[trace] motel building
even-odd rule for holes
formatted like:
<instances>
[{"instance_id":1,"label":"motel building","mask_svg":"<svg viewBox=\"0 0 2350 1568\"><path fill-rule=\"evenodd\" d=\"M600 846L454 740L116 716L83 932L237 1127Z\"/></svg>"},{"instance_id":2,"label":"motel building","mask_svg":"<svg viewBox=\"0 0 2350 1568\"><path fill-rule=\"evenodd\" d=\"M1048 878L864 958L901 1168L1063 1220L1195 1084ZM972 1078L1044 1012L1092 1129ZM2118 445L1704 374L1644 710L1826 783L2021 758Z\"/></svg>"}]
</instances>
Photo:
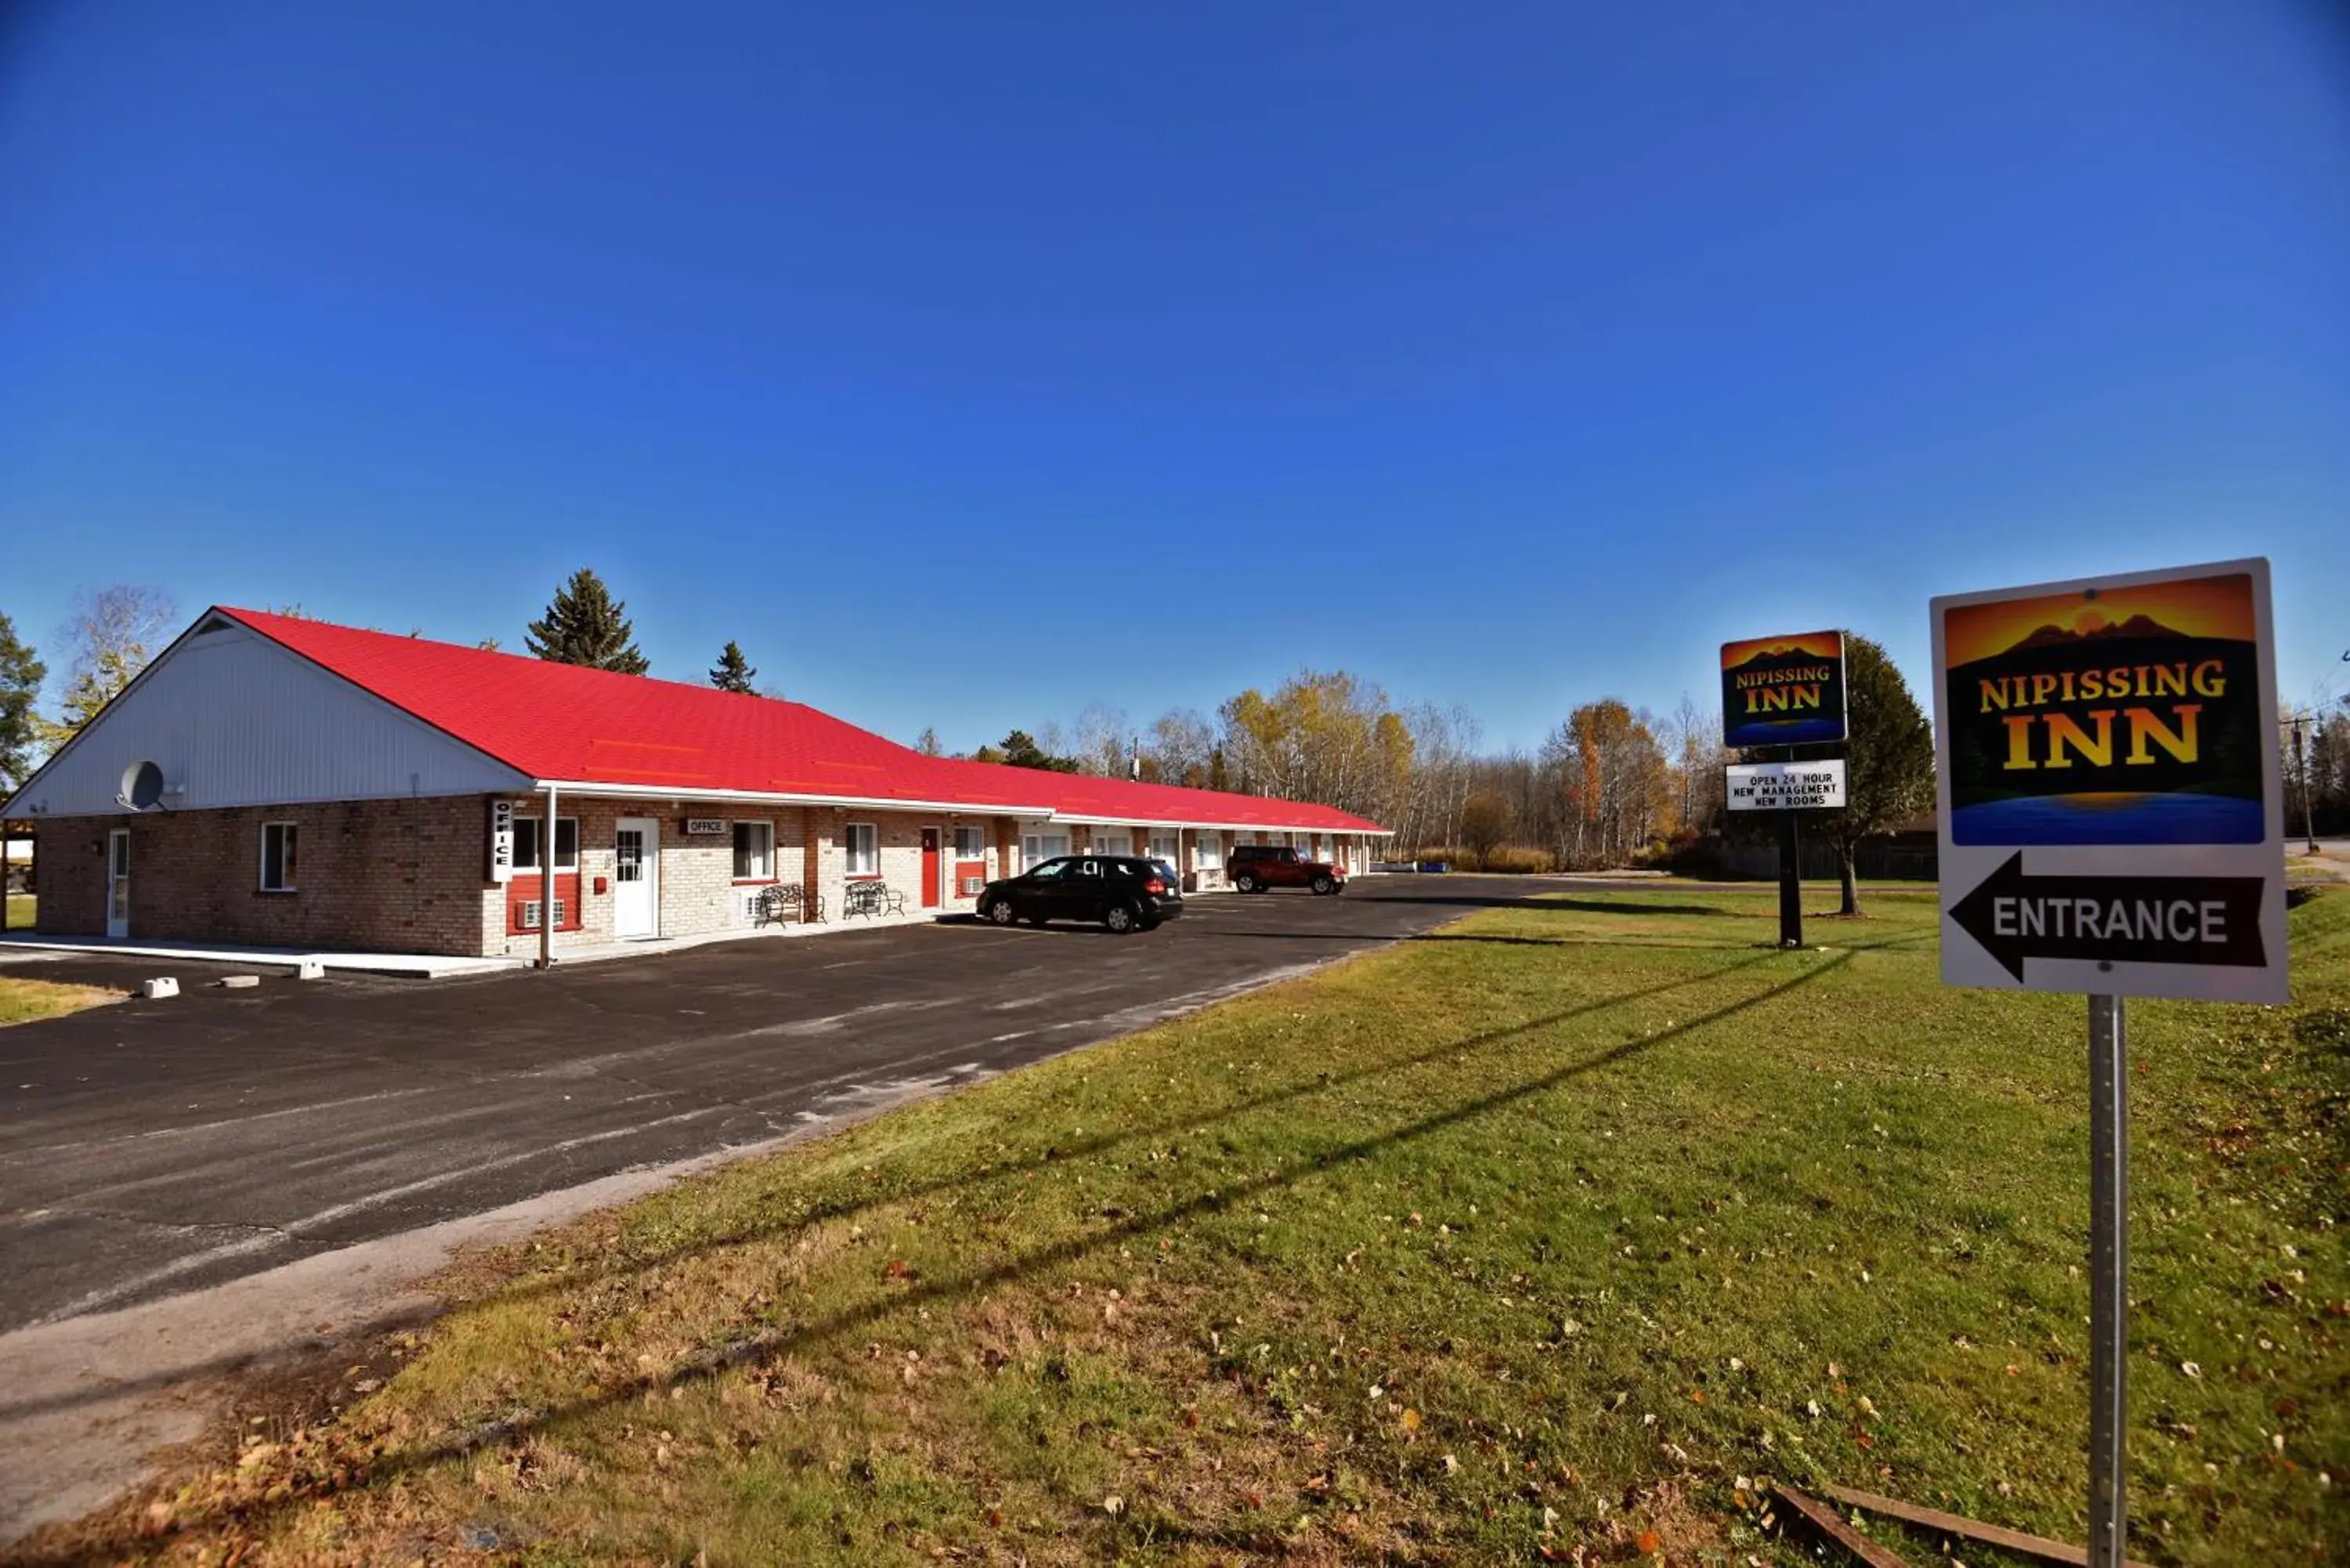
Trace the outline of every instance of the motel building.
<instances>
[{"instance_id":1,"label":"motel building","mask_svg":"<svg viewBox=\"0 0 2350 1568\"><path fill-rule=\"evenodd\" d=\"M537 955L543 932L554 953L606 944L830 929L972 911L983 883L1065 853L1146 854L1179 867L1186 893L1221 890L1232 845L1290 845L1362 873L1385 830L1367 820L1314 805L926 756L802 704L257 612L210 608L6 803L0 818L36 845L39 935L487 957Z\"/></svg>"}]
</instances>

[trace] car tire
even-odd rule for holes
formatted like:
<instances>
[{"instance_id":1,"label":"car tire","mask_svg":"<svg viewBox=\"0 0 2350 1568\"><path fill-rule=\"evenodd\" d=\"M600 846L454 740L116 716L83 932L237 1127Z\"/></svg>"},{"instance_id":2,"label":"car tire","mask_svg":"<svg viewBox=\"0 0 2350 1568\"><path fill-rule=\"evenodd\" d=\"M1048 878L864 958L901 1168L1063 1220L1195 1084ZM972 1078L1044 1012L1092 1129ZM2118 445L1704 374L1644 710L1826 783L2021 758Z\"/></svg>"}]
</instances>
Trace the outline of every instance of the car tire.
<instances>
[{"instance_id":1,"label":"car tire","mask_svg":"<svg viewBox=\"0 0 2350 1568\"><path fill-rule=\"evenodd\" d=\"M990 905L985 917L992 923L1000 927L1008 927L1017 922L1018 916L1016 909L1010 899L1000 897Z\"/></svg>"},{"instance_id":2,"label":"car tire","mask_svg":"<svg viewBox=\"0 0 2350 1568\"><path fill-rule=\"evenodd\" d=\"M1336 890L1336 885L1333 879L1326 875L1315 877L1311 884L1311 889L1315 896L1328 896Z\"/></svg>"},{"instance_id":3,"label":"car tire","mask_svg":"<svg viewBox=\"0 0 2350 1568\"><path fill-rule=\"evenodd\" d=\"M1236 889L1244 894L1253 893L1259 890L1260 885L1253 876L1243 874L1234 878L1233 884Z\"/></svg>"},{"instance_id":4,"label":"car tire","mask_svg":"<svg viewBox=\"0 0 2350 1568\"><path fill-rule=\"evenodd\" d=\"M1102 916L1103 925L1112 933L1120 936L1129 934L1140 926L1139 912L1132 906L1125 904L1110 904Z\"/></svg>"}]
</instances>

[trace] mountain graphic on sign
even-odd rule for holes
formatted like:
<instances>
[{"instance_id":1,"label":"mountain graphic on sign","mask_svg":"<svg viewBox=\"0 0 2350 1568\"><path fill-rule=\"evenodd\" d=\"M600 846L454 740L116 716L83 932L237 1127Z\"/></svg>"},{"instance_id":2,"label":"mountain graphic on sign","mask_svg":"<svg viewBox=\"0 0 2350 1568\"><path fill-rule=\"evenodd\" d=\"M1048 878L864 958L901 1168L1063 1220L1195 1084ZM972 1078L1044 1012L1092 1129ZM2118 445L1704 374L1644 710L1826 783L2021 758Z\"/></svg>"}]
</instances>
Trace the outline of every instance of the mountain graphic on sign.
<instances>
[{"instance_id":1,"label":"mountain graphic on sign","mask_svg":"<svg viewBox=\"0 0 2350 1568\"><path fill-rule=\"evenodd\" d=\"M2010 647L2008 652L2057 646L2077 645L2085 642L2127 639L2184 639L2189 635L2174 629L2142 613L2119 622L2105 623L2082 631L2046 623Z\"/></svg>"}]
</instances>

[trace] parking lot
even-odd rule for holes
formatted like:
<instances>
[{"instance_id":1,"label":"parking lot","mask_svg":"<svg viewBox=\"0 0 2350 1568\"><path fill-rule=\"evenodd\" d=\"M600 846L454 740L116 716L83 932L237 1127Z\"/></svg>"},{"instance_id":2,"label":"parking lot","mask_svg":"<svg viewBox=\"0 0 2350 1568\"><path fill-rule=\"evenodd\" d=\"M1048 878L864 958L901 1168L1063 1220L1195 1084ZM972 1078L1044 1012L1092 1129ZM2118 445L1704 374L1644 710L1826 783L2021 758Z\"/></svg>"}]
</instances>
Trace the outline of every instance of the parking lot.
<instances>
[{"instance_id":1,"label":"parking lot","mask_svg":"<svg viewBox=\"0 0 2350 1568\"><path fill-rule=\"evenodd\" d=\"M212 990L202 965L172 964L187 992L174 1002L130 1002L0 1033L0 1330L146 1300L645 1166L770 1140L927 1090L948 1087L1134 1029L1211 1001L1544 890L1520 878L1378 877L1334 899L1296 893L1195 898L1181 920L1125 939L1086 927L1002 929L956 923L717 945L640 959L440 982L265 980L256 991ZM99 956L12 966L11 972L127 986L163 967L155 961Z\"/></svg>"}]
</instances>

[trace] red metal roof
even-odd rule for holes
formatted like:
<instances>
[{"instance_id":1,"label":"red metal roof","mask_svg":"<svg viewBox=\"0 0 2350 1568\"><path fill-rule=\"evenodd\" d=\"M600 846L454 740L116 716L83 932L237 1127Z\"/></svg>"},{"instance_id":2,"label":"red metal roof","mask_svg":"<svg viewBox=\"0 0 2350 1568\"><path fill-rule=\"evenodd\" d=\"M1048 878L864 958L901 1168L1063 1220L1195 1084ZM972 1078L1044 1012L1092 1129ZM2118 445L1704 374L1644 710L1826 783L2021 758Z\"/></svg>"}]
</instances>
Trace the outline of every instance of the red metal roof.
<instances>
[{"instance_id":1,"label":"red metal roof","mask_svg":"<svg viewBox=\"0 0 2350 1568\"><path fill-rule=\"evenodd\" d=\"M1378 825L1326 806L930 757L798 702L720 691L705 686L632 676L265 612L221 607L223 613L407 712L535 779L664 789L810 796L827 800L894 802L1093 820L1378 833Z\"/></svg>"}]
</instances>

